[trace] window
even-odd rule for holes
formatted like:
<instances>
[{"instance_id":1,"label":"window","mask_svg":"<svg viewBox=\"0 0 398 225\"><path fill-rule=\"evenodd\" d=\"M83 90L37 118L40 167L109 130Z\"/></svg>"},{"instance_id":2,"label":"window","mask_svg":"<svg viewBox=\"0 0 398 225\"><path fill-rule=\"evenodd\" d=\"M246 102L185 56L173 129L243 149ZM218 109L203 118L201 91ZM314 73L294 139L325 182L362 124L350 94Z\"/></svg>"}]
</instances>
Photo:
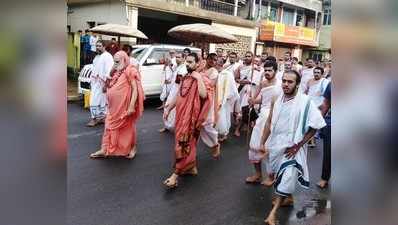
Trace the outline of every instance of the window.
<instances>
[{"instance_id":1,"label":"window","mask_svg":"<svg viewBox=\"0 0 398 225\"><path fill-rule=\"evenodd\" d=\"M283 11L283 20L282 20L284 24L289 25L293 25L294 19L294 10L292 9L284 8Z\"/></svg>"},{"instance_id":2,"label":"window","mask_svg":"<svg viewBox=\"0 0 398 225\"><path fill-rule=\"evenodd\" d=\"M303 10L299 10L297 11L296 24L294 25L299 26L303 26L304 24L304 12Z\"/></svg>"},{"instance_id":3,"label":"window","mask_svg":"<svg viewBox=\"0 0 398 225\"><path fill-rule=\"evenodd\" d=\"M277 21L277 14L278 10L277 7L272 5L271 7L270 14L270 20L273 21Z\"/></svg>"},{"instance_id":4,"label":"window","mask_svg":"<svg viewBox=\"0 0 398 225\"><path fill-rule=\"evenodd\" d=\"M163 64L167 54L168 54L168 49L161 48L157 48L152 51L152 52L146 60L145 64L148 65L156 65Z\"/></svg>"},{"instance_id":5,"label":"window","mask_svg":"<svg viewBox=\"0 0 398 225\"><path fill-rule=\"evenodd\" d=\"M324 12L323 25L331 25L331 9L325 8Z\"/></svg>"}]
</instances>

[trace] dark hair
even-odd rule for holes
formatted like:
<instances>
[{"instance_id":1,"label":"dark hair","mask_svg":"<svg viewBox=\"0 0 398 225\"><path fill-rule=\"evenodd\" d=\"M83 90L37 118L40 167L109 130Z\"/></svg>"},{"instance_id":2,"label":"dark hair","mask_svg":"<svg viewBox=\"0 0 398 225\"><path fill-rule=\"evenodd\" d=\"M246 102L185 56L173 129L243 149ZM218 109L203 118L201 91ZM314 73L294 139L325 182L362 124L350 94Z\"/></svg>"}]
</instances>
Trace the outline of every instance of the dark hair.
<instances>
[{"instance_id":1,"label":"dark hair","mask_svg":"<svg viewBox=\"0 0 398 225\"><path fill-rule=\"evenodd\" d=\"M116 38L112 38L111 40L115 40L116 42Z\"/></svg>"},{"instance_id":2,"label":"dark hair","mask_svg":"<svg viewBox=\"0 0 398 225\"><path fill-rule=\"evenodd\" d=\"M254 56L253 52L249 51L246 51L245 55L248 54L249 54L253 57Z\"/></svg>"},{"instance_id":3,"label":"dark hair","mask_svg":"<svg viewBox=\"0 0 398 225\"><path fill-rule=\"evenodd\" d=\"M297 63L302 66L303 66L303 63L300 61Z\"/></svg>"},{"instance_id":4,"label":"dark hair","mask_svg":"<svg viewBox=\"0 0 398 225\"><path fill-rule=\"evenodd\" d=\"M299 85L301 81L301 77L300 73L295 70L288 70L283 73L285 74L287 73L296 75L296 85Z\"/></svg>"},{"instance_id":5,"label":"dark hair","mask_svg":"<svg viewBox=\"0 0 398 225\"><path fill-rule=\"evenodd\" d=\"M89 32L88 28L87 30L86 28L85 33Z\"/></svg>"},{"instance_id":6,"label":"dark hair","mask_svg":"<svg viewBox=\"0 0 398 225\"><path fill-rule=\"evenodd\" d=\"M262 52L261 55L265 55L264 54L268 56L268 53L266 52Z\"/></svg>"},{"instance_id":7,"label":"dark hair","mask_svg":"<svg viewBox=\"0 0 398 225\"><path fill-rule=\"evenodd\" d=\"M266 60L263 67L265 68L266 67L272 67L275 73L278 69L278 64L274 61L270 60Z\"/></svg>"},{"instance_id":8,"label":"dark hair","mask_svg":"<svg viewBox=\"0 0 398 225\"><path fill-rule=\"evenodd\" d=\"M194 57L196 63L197 63L199 62L199 58L197 54L198 53L193 52L191 54L190 52L187 56L187 57L190 56Z\"/></svg>"},{"instance_id":9,"label":"dark hair","mask_svg":"<svg viewBox=\"0 0 398 225\"><path fill-rule=\"evenodd\" d=\"M98 40L97 43L101 43L103 47L104 45L105 47L105 41L103 40Z\"/></svg>"},{"instance_id":10,"label":"dark hair","mask_svg":"<svg viewBox=\"0 0 398 225\"><path fill-rule=\"evenodd\" d=\"M291 58L296 61L298 61L298 58L296 57Z\"/></svg>"},{"instance_id":11,"label":"dark hair","mask_svg":"<svg viewBox=\"0 0 398 225\"><path fill-rule=\"evenodd\" d=\"M124 44L122 48L122 50L126 52L127 54L128 50L130 52L132 52L133 49L131 45L125 44Z\"/></svg>"},{"instance_id":12,"label":"dark hair","mask_svg":"<svg viewBox=\"0 0 398 225\"><path fill-rule=\"evenodd\" d=\"M77 31L81 33L82 31L83 30L79 30Z\"/></svg>"},{"instance_id":13,"label":"dark hair","mask_svg":"<svg viewBox=\"0 0 398 225\"><path fill-rule=\"evenodd\" d=\"M314 70L320 70L321 71L321 75L325 74L324 73L324 69L321 67L315 67Z\"/></svg>"},{"instance_id":14,"label":"dark hair","mask_svg":"<svg viewBox=\"0 0 398 225\"><path fill-rule=\"evenodd\" d=\"M289 54L289 56L291 56L291 52L290 51L286 51L288 52L285 52L285 54Z\"/></svg>"},{"instance_id":15,"label":"dark hair","mask_svg":"<svg viewBox=\"0 0 398 225\"><path fill-rule=\"evenodd\" d=\"M237 58L237 53L235 52L230 52L229 55L235 55Z\"/></svg>"},{"instance_id":16,"label":"dark hair","mask_svg":"<svg viewBox=\"0 0 398 225\"><path fill-rule=\"evenodd\" d=\"M276 61L276 57L272 56L269 56L265 59L267 60L276 62L277 60Z\"/></svg>"},{"instance_id":17,"label":"dark hair","mask_svg":"<svg viewBox=\"0 0 398 225\"><path fill-rule=\"evenodd\" d=\"M207 59L212 59L213 60L218 57L216 53L210 53L209 55L208 53Z\"/></svg>"},{"instance_id":18,"label":"dark hair","mask_svg":"<svg viewBox=\"0 0 398 225\"><path fill-rule=\"evenodd\" d=\"M182 51L185 52L187 51L190 55L191 51L189 48L186 48Z\"/></svg>"}]
</instances>

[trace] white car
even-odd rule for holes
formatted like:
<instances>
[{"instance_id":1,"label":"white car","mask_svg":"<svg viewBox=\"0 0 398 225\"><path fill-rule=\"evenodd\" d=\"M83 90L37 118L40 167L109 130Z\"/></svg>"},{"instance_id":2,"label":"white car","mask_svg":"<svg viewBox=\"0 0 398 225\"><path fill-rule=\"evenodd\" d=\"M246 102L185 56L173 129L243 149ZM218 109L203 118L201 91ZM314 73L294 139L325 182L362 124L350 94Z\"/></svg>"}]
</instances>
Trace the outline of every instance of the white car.
<instances>
[{"instance_id":1,"label":"white car","mask_svg":"<svg viewBox=\"0 0 398 225\"><path fill-rule=\"evenodd\" d=\"M162 85L164 78L164 74L163 70L164 66L164 59L168 56L168 52L172 49L178 52L183 52L184 48L189 48L193 52L200 54L201 50L198 48L187 46L164 44L159 44L155 45L137 45L132 48L136 48L133 52L133 56L139 63L139 68L141 75L142 83L145 95L148 96L157 96L161 94L162 89Z\"/></svg>"},{"instance_id":2,"label":"white car","mask_svg":"<svg viewBox=\"0 0 398 225\"><path fill-rule=\"evenodd\" d=\"M162 85L164 78L164 74L163 70L164 64L164 60L168 55L169 50L173 49L177 52L183 52L184 48L189 48L193 52L200 54L201 50L198 48L187 46L164 44L155 44L153 45L137 45L133 46L132 56L138 61L139 65L139 69L141 74L142 84L144 92L147 97L152 96L160 96L162 89ZM79 93L83 93L84 90L90 88L89 84L92 68L92 64L88 64L90 65L85 65L80 73L78 80Z\"/></svg>"}]
</instances>

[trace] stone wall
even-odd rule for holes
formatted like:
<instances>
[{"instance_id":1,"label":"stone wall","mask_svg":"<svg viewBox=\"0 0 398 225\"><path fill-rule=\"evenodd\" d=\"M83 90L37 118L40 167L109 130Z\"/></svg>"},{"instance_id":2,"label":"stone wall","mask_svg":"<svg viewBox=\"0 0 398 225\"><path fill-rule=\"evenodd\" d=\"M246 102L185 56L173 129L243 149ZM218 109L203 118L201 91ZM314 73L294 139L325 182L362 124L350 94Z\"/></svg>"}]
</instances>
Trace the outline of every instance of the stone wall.
<instances>
[{"instance_id":1,"label":"stone wall","mask_svg":"<svg viewBox=\"0 0 398 225\"><path fill-rule=\"evenodd\" d=\"M218 44L216 45L216 49L219 48L221 48L228 52L232 51L236 52L239 56L239 57L243 57L246 51L250 51L251 49L252 38L247 36L235 35L234 35L238 40L239 41L235 43L223 44Z\"/></svg>"}]
</instances>

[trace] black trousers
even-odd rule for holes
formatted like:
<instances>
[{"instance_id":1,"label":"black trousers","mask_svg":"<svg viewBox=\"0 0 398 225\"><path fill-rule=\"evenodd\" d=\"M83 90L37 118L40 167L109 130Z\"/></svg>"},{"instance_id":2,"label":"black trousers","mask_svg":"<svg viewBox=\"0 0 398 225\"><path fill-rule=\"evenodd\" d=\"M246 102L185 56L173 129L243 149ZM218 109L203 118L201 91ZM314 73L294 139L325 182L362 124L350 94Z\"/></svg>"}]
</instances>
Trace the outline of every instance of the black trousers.
<instances>
[{"instance_id":1,"label":"black trousers","mask_svg":"<svg viewBox=\"0 0 398 225\"><path fill-rule=\"evenodd\" d=\"M329 125L325 126L327 127L322 128L323 140L323 155L322 170L322 174L321 178L324 180L329 181L331 174L331 126Z\"/></svg>"}]
</instances>

